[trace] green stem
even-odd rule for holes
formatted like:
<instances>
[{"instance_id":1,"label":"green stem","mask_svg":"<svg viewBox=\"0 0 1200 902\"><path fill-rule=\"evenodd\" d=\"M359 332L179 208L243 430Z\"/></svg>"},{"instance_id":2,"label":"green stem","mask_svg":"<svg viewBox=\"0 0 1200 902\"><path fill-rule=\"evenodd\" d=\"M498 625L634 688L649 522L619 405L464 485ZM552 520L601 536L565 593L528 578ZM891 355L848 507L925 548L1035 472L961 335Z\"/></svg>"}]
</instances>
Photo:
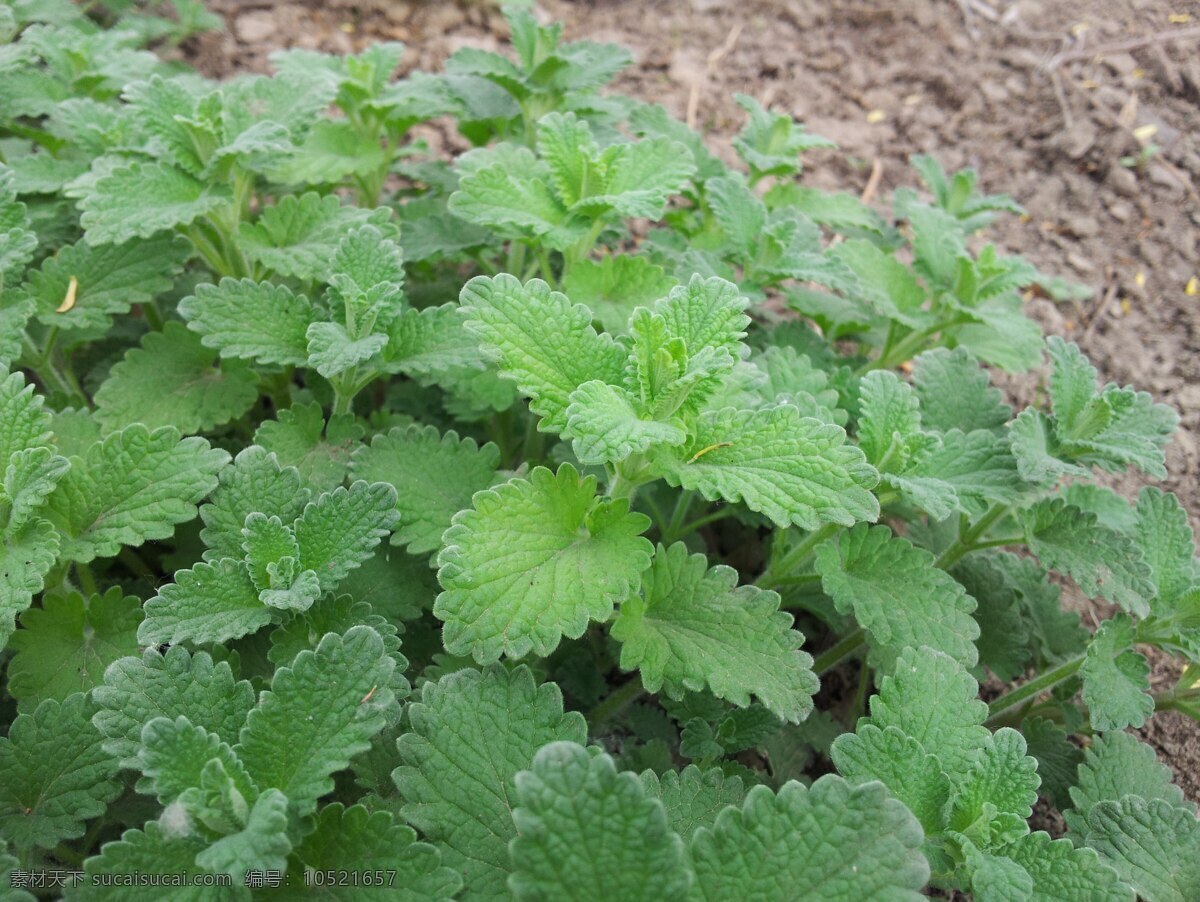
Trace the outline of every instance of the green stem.
<instances>
[{"instance_id":1,"label":"green stem","mask_svg":"<svg viewBox=\"0 0 1200 902\"><path fill-rule=\"evenodd\" d=\"M758 588L772 588L779 584L779 580L798 567L817 546L835 533L840 527L836 524L827 524L812 532L778 561L772 563L762 575L754 582Z\"/></svg>"},{"instance_id":2,"label":"green stem","mask_svg":"<svg viewBox=\"0 0 1200 902\"><path fill-rule=\"evenodd\" d=\"M662 537L663 544L668 545L675 541L681 534L681 528L694 500L694 492L685 489L679 495L670 520Z\"/></svg>"},{"instance_id":3,"label":"green stem","mask_svg":"<svg viewBox=\"0 0 1200 902\"><path fill-rule=\"evenodd\" d=\"M615 690L602 702L597 705L587 717L590 729L594 731L619 714L633 702L643 695L646 691L639 676L635 674L633 678Z\"/></svg>"},{"instance_id":4,"label":"green stem","mask_svg":"<svg viewBox=\"0 0 1200 902\"><path fill-rule=\"evenodd\" d=\"M1018 535L1014 536L1008 536L1003 538L977 542L971 546L970 551L974 551L996 547L1002 547L1025 544L1026 539L1024 535Z\"/></svg>"},{"instance_id":5,"label":"green stem","mask_svg":"<svg viewBox=\"0 0 1200 902\"><path fill-rule=\"evenodd\" d=\"M76 572L82 589L85 595L90 596L94 596L99 594L97 584L89 566L81 563L76 563Z\"/></svg>"},{"instance_id":6,"label":"green stem","mask_svg":"<svg viewBox=\"0 0 1200 902\"><path fill-rule=\"evenodd\" d=\"M557 288L557 283L550 260L549 249L543 245L539 245L536 249L538 259L539 269L542 279L549 284L551 288Z\"/></svg>"},{"instance_id":7,"label":"green stem","mask_svg":"<svg viewBox=\"0 0 1200 902\"><path fill-rule=\"evenodd\" d=\"M736 512L734 508L727 506L697 518L685 524L676 532L672 534L674 539L689 535L708 525L733 516Z\"/></svg>"},{"instance_id":8,"label":"green stem","mask_svg":"<svg viewBox=\"0 0 1200 902\"><path fill-rule=\"evenodd\" d=\"M1003 714L1074 676L1082 666L1086 656L1081 654L1062 663L1027 682L1002 695L989 704L989 716L986 723L990 725Z\"/></svg>"},{"instance_id":9,"label":"green stem","mask_svg":"<svg viewBox=\"0 0 1200 902\"><path fill-rule=\"evenodd\" d=\"M153 582L157 581L157 576L130 546L122 546L118 554L118 559L136 576Z\"/></svg>"},{"instance_id":10,"label":"green stem","mask_svg":"<svg viewBox=\"0 0 1200 902\"><path fill-rule=\"evenodd\" d=\"M819 676L823 675L846 659L865 644L865 633L862 629L858 628L841 639L833 646L815 658L812 669Z\"/></svg>"},{"instance_id":11,"label":"green stem","mask_svg":"<svg viewBox=\"0 0 1200 902\"><path fill-rule=\"evenodd\" d=\"M776 585L780 587L794 587L818 584L821 580L821 576L816 573L805 574L781 578L777 581Z\"/></svg>"},{"instance_id":12,"label":"green stem","mask_svg":"<svg viewBox=\"0 0 1200 902\"><path fill-rule=\"evenodd\" d=\"M962 533L959 538L938 557L935 566L941 569L947 569L968 553L976 548L975 543L987 530L1008 513L1010 506L1002 504L994 504L978 521Z\"/></svg>"}]
</instances>

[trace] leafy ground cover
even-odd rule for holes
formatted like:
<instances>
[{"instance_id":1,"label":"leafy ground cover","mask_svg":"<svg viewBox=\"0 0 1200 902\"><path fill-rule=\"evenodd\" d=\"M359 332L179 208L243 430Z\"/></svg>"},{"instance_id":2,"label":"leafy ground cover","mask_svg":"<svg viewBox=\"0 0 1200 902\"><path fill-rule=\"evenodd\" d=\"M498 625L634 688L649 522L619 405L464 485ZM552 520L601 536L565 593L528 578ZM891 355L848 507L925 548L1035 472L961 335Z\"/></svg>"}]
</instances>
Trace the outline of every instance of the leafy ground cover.
<instances>
[{"instance_id":1,"label":"leafy ground cover","mask_svg":"<svg viewBox=\"0 0 1200 902\"><path fill-rule=\"evenodd\" d=\"M1151 692L1145 649L1200 661L1194 538L1176 496L1149 487L1132 501L1096 484L1095 474L1134 470L1160 480L1177 414L1137 388L1104 383L1076 345L1043 335L1021 306L1021 291L1065 286L985 240L986 227L1021 208L928 157L913 158L914 182L877 207L805 185L801 157L830 143L747 96L732 168L661 107L601 91L630 58L616 45L563 41L560 29L513 12L509 54L463 48L438 72L392 79L403 48L383 43L344 58L295 49L275 55L276 74L211 82L140 49L165 29L127 15L105 29L71 5L6 5L0 214L3 587L7 736L0 741L0 827L11 877L42 867L84 871L68 897L131 897L122 876L179 871L230 880L204 898L308 894L434 898L917 898L926 886L989 898L1190 899L1199 891L1197 815L1150 749L1127 732L1163 709L1200 717L1194 665L1167 691ZM1049 360L1053 374L1037 404L1015 411L991 382L988 367L1019 373ZM448 118L474 149L446 160L412 138L415 125ZM1113 607L1094 631L1060 605L1062 580ZM1039 796L1065 815L1060 839L1029 824ZM852 686L836 706L821 685Z\"/></svg>"}]
</instances>

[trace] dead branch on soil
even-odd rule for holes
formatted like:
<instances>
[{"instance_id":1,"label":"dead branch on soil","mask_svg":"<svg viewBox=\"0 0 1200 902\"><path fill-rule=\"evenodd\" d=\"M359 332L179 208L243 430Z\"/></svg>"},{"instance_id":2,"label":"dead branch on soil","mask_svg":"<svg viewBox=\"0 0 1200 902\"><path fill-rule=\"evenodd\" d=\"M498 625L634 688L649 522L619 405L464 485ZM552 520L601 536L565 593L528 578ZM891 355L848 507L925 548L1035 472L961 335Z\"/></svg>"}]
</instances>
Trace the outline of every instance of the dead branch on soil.
<instances>
[{"instance_id":1,"label":"dead branch on soil","mask_svg":"<svg viewBox=\"0 0 1200 902\"><path fill-rule=\"evenodd\" d=\"M1189 28L1156 32L1137 38L1062 51L1050 57L1042 67L1046 71L1053 71L1064 63L1100 57L1108 54L1124 52L1186 40L1200 38L1200 26Z\"/></svg>"}]
</instances>

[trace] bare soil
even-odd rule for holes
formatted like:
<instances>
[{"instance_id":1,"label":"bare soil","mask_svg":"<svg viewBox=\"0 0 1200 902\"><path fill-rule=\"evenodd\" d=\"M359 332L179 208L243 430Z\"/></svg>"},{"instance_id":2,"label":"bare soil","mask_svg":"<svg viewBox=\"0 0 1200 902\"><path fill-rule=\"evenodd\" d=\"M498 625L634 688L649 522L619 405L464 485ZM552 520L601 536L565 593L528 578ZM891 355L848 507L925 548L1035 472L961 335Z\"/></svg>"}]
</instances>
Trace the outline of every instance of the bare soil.
<instances>
[{"instance_id":1,"label":"bare soil","mask_svg":"<svg viewBox=\"0 0 1200 902\"><path fill-rule=\"evenodd\" d=\"M618 90L663 104L706 134L712 146L729 158L729 142L744 120L731 95L740 91L791 114L841 146L838 151L811 154L807 182L827 189L862 190L874 165L881 168L880 194L915 180L906 163L913 153L932 153L948 168L971 165L980 171L985 189L1011 193L1029 213L997 225L988 236L1007 252L1025 255L1044 271L1091 287L1089 299L1059 304L1037 297L1027 302L1047 331L1078 341L1107 379L1145 389L1179 409L1183 425L1169 452L1167 489L1177 492L1200 524L1200 354L1200 293L1195 295L1200 214L1200 2L1193 0L813 0L542 0L539 11L564 23L567 38L618 42L632 49L637 62L615 84ZM228 17L227 33L205 35L184 47L189 58L212 76L239 70L267 71L269 52L290 45L349 53L381 38L407 43L406 68L435 69L448 54L463 46L501 48L507 29L496 7L484 2L369 0L331 2L210 0L210 7ZM1200 800L1200 727L1180 714L1159 714L1140 732L1159 749L1190 798ZM1171 686L1179 667L1160 655L1155 660L1155 689ZM1029 397L1038 385L1027 379L1008 386ZM1119 482L1122 491L1137 492L1136 479Z\"/></svg>"}]
</instances>

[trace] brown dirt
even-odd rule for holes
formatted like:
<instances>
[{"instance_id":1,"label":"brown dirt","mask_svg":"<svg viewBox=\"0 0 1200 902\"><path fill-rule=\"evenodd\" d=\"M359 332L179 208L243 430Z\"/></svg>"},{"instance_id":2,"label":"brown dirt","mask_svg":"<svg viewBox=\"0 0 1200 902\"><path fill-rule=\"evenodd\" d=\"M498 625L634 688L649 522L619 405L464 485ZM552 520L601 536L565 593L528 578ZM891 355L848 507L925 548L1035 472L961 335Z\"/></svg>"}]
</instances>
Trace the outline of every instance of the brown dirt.
<instances>
[{"instance_id":1,"label":"brown dirt","mask_svg":"<svg viewBox=\"0 0 1200 902\"><path fill-rule=\"evenodd\" d=\"M947 168L971 165L981 171L984 188L1014 195L1030 215L998 224L988 235L1007 252L1025 255L1043 270L1091 286L1092 298L1067 305L1034 298L1029 305L1048 331L1077 340L1107 379L1136 385L1181 410L1183 427L1169 451L1167 488L1178 493L1195 516L1200 514L1200 381L1200 320L1184 286L1199 273L1200 173L1200 2L1149 0L894 0L613 0L592 3L543 0L540 11L565 24L566 37L618 42L633 50L637 63L617 81L618 90L659 102L696 125L723 155L744 119L731 94L742 91L791 114L840 145L840 151L812 153L805 179L820 188L860 190L876 160L882 165L881 193L914 180L905 160L913 153L933 153ZM269 51L293 45L346 53L383 38L408 43L407 67L432 69L459 46L500 47L507 29L491 4L384 0L283 3L215 0L208 5L228 16L229 33L202 36L188 48L190 58L210 74L267 69ZM1142 732L1170 764L1189 797L1200 800L1200 729L1184 716L1160 713ZM1138 167L1122 166L1121 157L1136 156L1149 126L1160 150ZM1168 688L1178 667L1156 655L1155 688ZM1115 46L1155 35L1160 37L1132 50ZM1118 486L1136 492L1136 480Z\"/></svg>"}]
</instances>

